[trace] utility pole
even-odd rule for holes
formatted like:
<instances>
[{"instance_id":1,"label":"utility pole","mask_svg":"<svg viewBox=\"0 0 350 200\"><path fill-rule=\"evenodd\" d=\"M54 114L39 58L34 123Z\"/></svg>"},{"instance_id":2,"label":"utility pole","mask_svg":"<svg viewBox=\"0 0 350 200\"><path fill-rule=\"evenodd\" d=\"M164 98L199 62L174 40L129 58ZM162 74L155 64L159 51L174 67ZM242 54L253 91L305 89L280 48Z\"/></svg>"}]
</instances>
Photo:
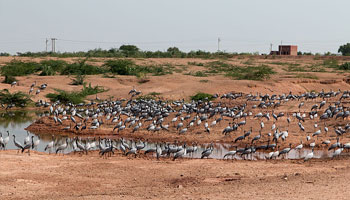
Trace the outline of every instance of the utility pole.
<instances>
[{"instance_id":1,"label":"utility pole","mask_svg":"<svg viewBox=\"0 0 350 200\"><path fill-rule=\"evenodd\" d=\"M218 38L218 52L220 52L220 44L221 40L219 36Z\"/></svg>"},{"instance_id":2,"label":"utility pole","mask_svg":"<svg viewBox=\"0 0 350 200\"><path fill-rule=\"evenodd\" d=\"M55 53L55 41L58 39L56 38L51 38L52 52L53 53Z\"/></svg>"},{"instance_id":3,"label":"utility pole","mask_svg":"<svg viewBox=\"0 0 350 200\"><path fill-rule=\"evenodd\" d=\"M46 37L46 49L45 47L46 51L45 49L46 53L48 49L48 39Z\"/></svg>"},{"instance_id":4,"label":"utility pole","mask_svg":"<svg viewBox=\"0 0 350 200\"><path fill-rule=\"evenodd\" d=\"M270 47L270 54L272 51L273 44L271 42Z\"/></svg>"}]
</instances>

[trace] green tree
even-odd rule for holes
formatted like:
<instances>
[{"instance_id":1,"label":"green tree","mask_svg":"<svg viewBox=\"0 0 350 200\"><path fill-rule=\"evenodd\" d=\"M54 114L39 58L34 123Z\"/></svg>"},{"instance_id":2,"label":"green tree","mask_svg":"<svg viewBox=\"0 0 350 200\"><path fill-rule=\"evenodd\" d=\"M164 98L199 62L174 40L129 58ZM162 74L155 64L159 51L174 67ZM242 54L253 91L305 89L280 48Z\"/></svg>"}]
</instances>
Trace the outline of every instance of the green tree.
<instances>
[{"instance_id":1,"label":"green tree","mask_svg":"<svg viewBox=\"0 0 350 200\"><path fill-rule=\"evenodd\" d=\"M139 51L139 48L137 46L133 45L123 45L119 47L119 50L127 57L131 56L135 56Z\"/></svg>"},{"instance_id":2,"label":"green tree","mask_svg":"<svg viewBox=\"0 0 350 200\"><path fill-rule=\"evenodd\" d=\"M347 44L340 46L338 50L338 53L342 53L343 56L350 56L350 43L347 43Z\"/></svg>"}]
</instances>

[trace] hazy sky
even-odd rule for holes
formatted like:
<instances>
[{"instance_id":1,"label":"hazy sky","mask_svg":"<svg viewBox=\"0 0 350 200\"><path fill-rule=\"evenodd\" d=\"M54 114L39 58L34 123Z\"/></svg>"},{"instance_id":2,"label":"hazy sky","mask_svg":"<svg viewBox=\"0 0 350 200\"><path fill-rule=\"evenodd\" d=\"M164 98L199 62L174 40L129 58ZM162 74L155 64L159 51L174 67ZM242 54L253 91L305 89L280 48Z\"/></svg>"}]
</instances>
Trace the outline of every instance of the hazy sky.
<instances>
[{"instance_id":1,"label":"hazy sky","mask_svg":"<svg viewBox=\"0 0 350 200\"><path fill-rule=\"evenodd\" d=\"M58 39L56 45L57 51L75 51L99 48L108 49L112 47L118 47L122 44L134 44L144 50L165 50L170 46L176 46L185 51L203 49L201 50L217 51L217 38L221 37L221 49L230 52L256 52L265 53L269 51L270 43L274 43L274 48L283 41L283 44L297 44L300 51L308 51L324 53L328 51L337 52L339 46L350 41L349 11L350 5L349 0L230 0L123 0L4 0L0 0L0 52L8 52L41 51L45 50L45 39L53 37Z\"/></svg>"}]
</instances>

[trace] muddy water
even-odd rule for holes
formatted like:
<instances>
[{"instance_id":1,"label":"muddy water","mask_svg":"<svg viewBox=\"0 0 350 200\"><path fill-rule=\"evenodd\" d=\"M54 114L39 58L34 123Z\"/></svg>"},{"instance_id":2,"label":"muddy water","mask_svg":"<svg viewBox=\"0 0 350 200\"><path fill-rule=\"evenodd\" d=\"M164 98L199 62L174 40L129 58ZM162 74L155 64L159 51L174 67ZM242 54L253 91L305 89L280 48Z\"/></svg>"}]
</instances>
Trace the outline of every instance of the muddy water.
<instances>
[{"instance_id":1,"label":"muddy water","mask_svg":"<svg viewBox=\"0 0 350 200\"><path fill-rule=\"evenodd\" d=\"M52 141L52 133L41 134L37 134L28 132L24 129L28 126L37 118L43 115L47 115L47 113L36 112L32 111L13 111L9 112L0 112L0 130L3 138L7 137L7 130L10 134L10 140L6 147L8 149L18 149L14 144L12 135L16 135L16 140L22 144L23 144L26 137L30 137L34 136L34 141L40 138L40 143L36 150L42 152L43 152L47 144ZM236 148L229 144L214 144L214 149L209 158L222 159L225 154L230 151ZM292 159L299 159L304 158L312 150L304 148L300 151L292 149L287 155L283 156L283 158ZM73 146L72 144L74 140L68 136L54 135L54 139L56 146L58 146L66 141L67 136L68 138L68 147L65 151L65 153L73 152ZM209 144L205 144L203 145L198 145L197 148L198 148L196 152L186 155L186 157L193 158L200 158L202 153L205 149L209 147ZM244 158L255 160L261 159L265 159L270 151L259 151L253 154ZM331 157L333 153L325 150L314 150L314 158L324 158ZM155 144L148 142L143 150L146 150L151 148L155 148ZM241 155L235 155L233 159L242 159ZM126 141L130 146L134 142L126 140ZM82 138L82 143L86 144L87 140ZM116 145L119 149L120 145L119 140ZM94 138L90 138L89 141L92 142ZM55 148L51 151L55 152ZM282 156L281 157L276 159L282 159ZM230 155L228 159L231 159Z\"/></svg>"}]
</instances>

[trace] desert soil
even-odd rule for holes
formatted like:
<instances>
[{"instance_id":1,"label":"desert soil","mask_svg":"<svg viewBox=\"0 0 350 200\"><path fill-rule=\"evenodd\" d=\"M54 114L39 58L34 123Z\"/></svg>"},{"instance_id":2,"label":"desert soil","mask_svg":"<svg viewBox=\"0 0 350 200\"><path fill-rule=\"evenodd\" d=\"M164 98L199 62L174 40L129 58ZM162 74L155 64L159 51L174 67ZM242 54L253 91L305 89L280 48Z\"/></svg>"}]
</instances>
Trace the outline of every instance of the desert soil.
<instances>
[{"instance_id":1,"label":"desert soil","mask_svg":"<svg viewBox=\"0 0 350 200\"><path fill-rule=\"evenodd\" d=\"M189 159L173 161L166 159L158 161L154 159L127 158L116 155L106 159L100 158L96 152L89 155L49 155L41 153L17 154L15 150L0 151L0 193L1 199L133 199L263 199L348 199L350 192L348 181L350 177L349 158L345 157L334 160L314 160L305 163L300 160L256 161L228 161L209 159Z\"/></svg>"},{"instance_id":2,"label":"desert soil","mask_svg":"<svg viewBox=\"0 0 350 200\"><path fill-rule=\"evenodd\" d=\"M156 199L230 199L234 198L243 199L349 199L350 193L350 187L348 181L350 177L349 162L349 157L345 156L335 160L319 159L304 163L302 160L254 161L227 161L211 159L202 160L198 159L184 159L173 162L168 159L157 160L149 158L129 158L119 155L115 155L107 159L100 158L96 152L88 155L70 155L60 156L34 152L29 156L25 154L18 154L12 150L0 151L0 199ZM160 76L149 76L149 82L139 84L137 78L129 76L118 76L114 78L105 78L101 75L88 76L87 81L110 90L97 96L102 99L111 97L118 98L128 98L127 93L134 87L146 94L153 92L161 93L160 97L164 99L186 99L198 92L215 93L223 94L228 92L261 93L300 93L308 91L333 90L349 90L349 73L342 73L329 69L325 72L305 72L318 77L315 79L296 78L295 73L287 72L284 67L273 62L298 63L302 66L311 65L323 62L312 57L295 58L295 57L272 58L254 57L254 65L269 64L278 72L266 81L238 81L219 75L204 77L185 76L185 72L204 70L201 66L188 66L188 62L210 62L214 60L188 59L136 59L136 63L157 64L164 64L171 63L184 71L170 75ZM73 91L79 90L83 86L76 86L70 85L72 77L63 76L45 77L32 75L18 78L20 84L10 90L28 92L31 84L37 80L37 85L48 83L48 88L32 98L36 101L44 98L47 93L53 92L55 88ZM224 138L219 132L213 132L213 136L189 134L185 140L205 143L218 140L222 142L230 141L241 133ZM164 136L150 135L152 140L176 140L178 136L170 133ZM295 127L289 127L291 143L296 144L300 141ZM224 60L233 64L241 65L251 58L242 58ZM294 112L296 108L288 104L280 109L284 112ZM12 57L0 57L0 65L10 61ZM17 59L38 61L46 58L15 58ZM10 85L0 83L0 89L10 88ZM284 129L288 128L284 118L280 125ZM96 59L95 64L101 65L104 59ZM331 121L329 126L337 125L344 122L337 122ZM47 126L37 126L45 133ZM341 142L349 142L350 138L344 137ZM136 137L143 137L146 133L141 132ZM223 124L216 129L221 130L227 123ZM312 123L306 123L311 126L305 128L312 130ZM64 59L71 62L78 58ZM268 122L265 127L270 127L272 122ZM309 107L315 102L308 102ZM43 118L47 122L51 119ZM258 130L258 124L254 131ZM112 129L108 128L109 134Z\"/></svg>"}]
</instances>

